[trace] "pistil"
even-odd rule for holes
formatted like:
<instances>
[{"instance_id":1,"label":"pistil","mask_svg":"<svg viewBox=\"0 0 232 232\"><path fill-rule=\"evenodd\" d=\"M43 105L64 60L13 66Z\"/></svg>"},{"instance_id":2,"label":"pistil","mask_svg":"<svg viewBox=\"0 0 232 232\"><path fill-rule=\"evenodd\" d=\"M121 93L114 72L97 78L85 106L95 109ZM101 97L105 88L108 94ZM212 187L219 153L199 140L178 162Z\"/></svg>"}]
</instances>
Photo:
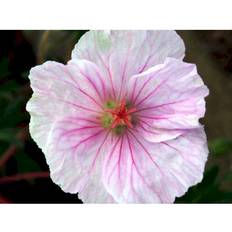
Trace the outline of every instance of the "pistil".
<instances>
[{"instance_id":1,"label":"pistil","mask_svg":"<svg viewBox=\"0 0 232 232\"><path fill-rule=\"evenodd\" d=\"M127 109L129 108L127 108L125 99L123 99L120 103L119 105L112 109L107 109L104 111L111 114L113 118L111 126L112 129L117 128L115 127L124 125L130 127L128 128L132 128L133 126L131 122L132 117L131 114L137 110L134 108Z\"/></svg>"}]
</instances>

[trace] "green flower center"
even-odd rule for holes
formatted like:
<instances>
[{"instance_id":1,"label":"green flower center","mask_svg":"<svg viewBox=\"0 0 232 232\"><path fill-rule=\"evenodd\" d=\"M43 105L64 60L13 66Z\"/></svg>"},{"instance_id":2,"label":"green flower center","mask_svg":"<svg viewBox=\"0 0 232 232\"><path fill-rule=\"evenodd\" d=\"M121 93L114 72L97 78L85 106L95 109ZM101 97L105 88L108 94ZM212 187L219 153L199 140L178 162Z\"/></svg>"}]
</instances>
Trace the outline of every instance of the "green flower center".
<instances>
[{"instance_id":1,"label":"green flower center","mask_svg":"<svg viewBox=\"0 0 232 232\"><path fill-rule=\"evenodd\" d=\"M134 108L130 108L130 104L126 103L125 99L124 99L120 102L113 101L111 100L107 101L104 105L104 109L105 109L101 117L101 123L103 127L109 129L111 128L114 133L118 135L121 135L128 127L131 128L133 127L132 114L137 110Z\"/></svg>"}]
</instances>

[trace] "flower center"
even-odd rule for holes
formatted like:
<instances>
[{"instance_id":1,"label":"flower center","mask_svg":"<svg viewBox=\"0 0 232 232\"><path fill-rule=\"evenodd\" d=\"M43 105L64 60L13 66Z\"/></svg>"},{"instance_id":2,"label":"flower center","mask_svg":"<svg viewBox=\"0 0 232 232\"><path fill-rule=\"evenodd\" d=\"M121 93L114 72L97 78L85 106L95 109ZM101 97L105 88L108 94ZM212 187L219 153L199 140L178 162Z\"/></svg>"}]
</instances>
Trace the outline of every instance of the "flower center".
<instances>
[{"instance_id":1,"label":"flower center","mask_svg":"<svg viewBox=\"0 0 232 232\"><path fill-rule=\"evenodd\" d=\"M105 104L105 108L106 108L101 119L103 127L107 128L111 128L117 134L121 134L123 130L127 127L131 128L133 127L132 120L132 113L136 111L136 109L134 108L130 108L126 102L124 98L121 102L117 103L113 101L109 101Z\"/></svg>"}]
</instances>

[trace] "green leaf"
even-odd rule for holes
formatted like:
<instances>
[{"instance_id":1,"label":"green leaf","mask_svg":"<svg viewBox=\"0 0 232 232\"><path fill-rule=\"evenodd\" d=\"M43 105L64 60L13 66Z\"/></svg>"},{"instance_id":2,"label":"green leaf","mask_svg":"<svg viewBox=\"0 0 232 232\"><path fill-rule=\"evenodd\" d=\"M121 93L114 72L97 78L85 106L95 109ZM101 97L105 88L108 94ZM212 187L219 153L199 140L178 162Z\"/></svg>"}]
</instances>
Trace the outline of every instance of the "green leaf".
<instances>
[{"instance_id":1,"label":"green leaf","mask_svg":"<svg viewBox=\"0 0 232 232\"><path fill-rule=\"evenodd\" d=\"M41 171L41 169L39 165L26 154L24 153L20 153L16 155L15 158L17 162L18 171L19 173L23 173L32 172Z\"/></svg>"},{"instance_id":2,"label":"green leaf","mask_svg":"<svg viewBox=\"0 0 232 232\"><path fill-rule=\"evenodd\" d=\"M70 59L72 50L79 39L86 31L82 30L77 31L71 30L59 30L37 31L32 31L28 30L23 32L26 37L31 43L36 53L37 57L38 63L42 63L47 60L53 60L61 62L66 62Z\"/></svg>"},{"instance_id":3,"label":"green leaf","mask_svg":"<svg viewBox=\"0 0 232 232\"><path fill-rule=\"evenodd\" d=\"M219 169L217 166L213 166L213 167L206 171L202 182L195 186L191 187L188 191L183 197L179 198L176 199L176 203L209 203L211 198L212 202L216 202L220 201L217 198L219 192L219 187L217 183L217 179L219 171Z\"/></svg>"},{"instance_id":4,"label":"green leaf","mask_svg":"<svg viewBox=\"0 0 232 232\"><path fill-rule=\"evenodd\" d=\"M12 96L5 96L5 99L1 98L0 99L1 116L0 119L0 128L12 128L16 127L19 123L28 118L28 114L25 114L25 100L23 96L14 97Z\"/></svg>"},{"instance_id":5,"label":"green leaf","mask_svg":"<svg viewBox=\"0 0 232 232\"><path fill-rule=\"evenodd\" d=\"M9 146L9 144L3 141L0 141L0 158L2 156Z\"/></svg>"},{"instance_id":6,"label":"green leaf","mask_svg":"<svg viewBox=\"0 0 232 232\"><path fill-rule=\"evenodd\" d=\"M232 192L223 192L222 194L221 192L221 197L218 202L221 203L232 203Z\"/></svg>"},{"instance_id":7,"label":"green leaf","mask_svg":"<svg viewBox=\"0 0 232 232\"><path fill-rule=\"evenodd\" d=\"M229 154L231 151L232 153L232 141L229 139L223 138L219 138L221 139L217 139L211 142L209 142L209 147L211 154L216 155L214 156L219 156Z\"/></svg>"},{"instance_id":8,"label":"green leaf","mask_svg":"<svg viewBox=\"0 0 232 232\"><path fill-rule=\"evenodd\" d=\"M5 57L1 59L0 62L0 78L7 76L9 73L9 62L7 58Z\"/></svg>"},{"instance_id":9,"label":"green leaf","mask_svg":"<svg viewBox=\"0 0 232 232\"><path fill-rule=\"evenodd\" d=\"M0 140L1 142L5 142L9 144L15 144L19 146L23 146L22 145L21 141L17 138L16 134L17 134L19 130L18 129L10 128L4 128L0 130Z\"/></svg>"},{"instance_id":10,"label":"green leaf","mask_svg":"<svg viewBox=\"0 0 232 232\"><path fill-rule=\"evenodd\" d=\"M14 91L18 89L19 87L17 83L15 83L17 82L13 80L9 80L5 83L0 85L0 94L2 95L8 92Z\"/></svg>"},{"instance_id":11,"label":"green leaf","mask_svg":"<svg viewBox=\"0 0 232 232\"><path fill-rule=\"evenodd\" d=\"M232 181L232 172L227 173L224 177L224 180L227 181Z\"/></svg>"},{"instance_id":12,"label":"green leaf","mask_svg":"<svg viewBox=\"0 0 232 232\"><path fill-rule=\"evenodd\" d=\"M29 74L29 70L25 71L20 75L25 79L28 79Z\"/></svg>"},{"instance_id":13,"label":"green leaf","mask_svg":"<svg viewBox=\"0 0 232 232\"><path fill-rule=\"evenodd\" d=\"M212 167L208 170L205 173L203 180L199 185L200 188L207 188L211 185L215 183L219 173L219 168L218 166L214 166Z\"/></svg>"}]
</instances>

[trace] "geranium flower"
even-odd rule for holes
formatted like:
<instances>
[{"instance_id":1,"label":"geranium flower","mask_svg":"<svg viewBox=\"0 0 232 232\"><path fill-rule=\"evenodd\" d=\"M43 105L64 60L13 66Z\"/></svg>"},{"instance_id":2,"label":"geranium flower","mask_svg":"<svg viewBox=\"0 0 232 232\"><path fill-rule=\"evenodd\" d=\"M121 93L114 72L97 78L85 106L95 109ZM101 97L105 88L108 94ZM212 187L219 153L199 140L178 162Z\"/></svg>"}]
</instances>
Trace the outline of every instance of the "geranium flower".
<instances>
[{"instance_id":1,"label":"geranium flower","mask_svg":"<svg viewBox=\"0 0 232 232\"><path fill-rule=\"evenodd\" d=\"M205 112L205 102L204 97L208 95L208 90L201 78L197 73L196 66L182 61L185 49L182 39L173 31L90 31L85 34L76 45L72 53L72 59L65 65L55 62L48 61L41 65L32 68L29 76L34 94L26 106L31 115L30 132L33 138L44 153L49 166L52 180L66 192L73 193L78 193L79 198L88 203L170 203L185 193L189 187L198 183L202 180L205 163L208 155L208 151L205 133L203 127L199 122L199 118L203 117Z\"/></svg>"}]
</instances>

